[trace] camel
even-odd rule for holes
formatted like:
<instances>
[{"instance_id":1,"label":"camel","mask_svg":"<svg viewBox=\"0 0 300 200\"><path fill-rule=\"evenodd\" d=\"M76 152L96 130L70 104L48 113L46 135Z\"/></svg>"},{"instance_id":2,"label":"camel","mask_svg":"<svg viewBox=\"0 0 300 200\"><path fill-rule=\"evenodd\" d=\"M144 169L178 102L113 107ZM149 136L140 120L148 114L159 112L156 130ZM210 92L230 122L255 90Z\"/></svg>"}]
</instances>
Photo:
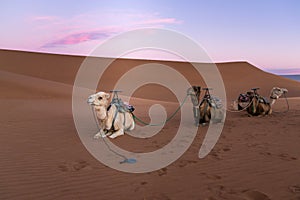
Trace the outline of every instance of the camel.
<instances>
[{"instance_id":1,"label":"camel","mask_svg":"<svg viewBox=\"0 0 300 200\"><path fill-rule=\"evenodd\" d=\"M191 98L193 105L193 110L195 121L195 125L200 125L198 124L204 125L210 122L211 121L215 123L217 123L221 122L224 118L224 112L221 108L220 102L218 98L214 97L211 96L209 92L210 88L204 88L202 89L206 91L204 96L201 102L200 102L199 98L201 91L201 87L197 86L194 86L188 89L188 93L191 97Z\"/></svg>"},{"instance_id":2,"label":"camel","mask_svg":"<svg viewBox=\"0 0 300 200\"><path fill-rule=\"evenodd\" d=\"M99 92L89 96L88 99L88 103L93 106L96 113L96 115L99 120L99 125L100 131L93 137L96 139L103 137L109 136L111 138L115 138L119 136L124 135L124 131L132 131L135 127L135 122L132 114L130 110L127 105L122 102L121 99L113 99L118 102L109 103L110 94L103 92Z\"/></svg>"},{"instance_id":3,"label":"camel","mask_svg":"<svg viewBox=\"0 0 300 200\"><path fill-rule=\"evenodd\" d=\"M248 92L250 99L251 99L251 103L247 109L248 114L251 116L261 116L270 115L272 112L272 107L279 97L283 94L287 93L289 91L285 88L273 87L270 93L270 99L267 99L260 96L257 92L257 90L260 88L254 88L252 92Z\"/></svg>"}]
</instances>

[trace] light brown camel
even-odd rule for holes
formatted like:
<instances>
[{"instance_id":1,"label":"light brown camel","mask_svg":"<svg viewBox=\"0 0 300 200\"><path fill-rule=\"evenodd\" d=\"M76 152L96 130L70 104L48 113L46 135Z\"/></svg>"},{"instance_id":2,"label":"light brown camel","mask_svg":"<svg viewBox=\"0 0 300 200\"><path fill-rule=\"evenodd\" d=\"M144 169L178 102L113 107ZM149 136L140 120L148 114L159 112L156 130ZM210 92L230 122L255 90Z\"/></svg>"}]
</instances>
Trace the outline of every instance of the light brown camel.
<instances>
[{"instance_id":1,"label":"light brown camel","mask_svg":"<svg viewBox=\"0 0 300 200\"><path fill-rule=\"evenodd\" d=\"M247 108L247 112L252 116L263 116L268 115L272 113L272 107L279 97L283 94L287 93L289 91L285 88L273 87L270 93L270 99L267 99L260 96L257 92L258 87L253 89L252 88L253 92L249 92L251 103L249 107Z\"/></svg>"},{"instance_id":2,"label":"light brown camel","mask_svg":"<svg viewBox=\"0 0 300 200\"><path fill-rule=\"evenodd\" d=\"M121 102L122 105L112 103L111 105L109 102L110 94L103 92L99 92L97 93L89 96L88 101L89 104L93 106L96 112L97 117L99 120L99 126L100 130L99 131L94 137L95 139L109 135L110 138L114 138L118 136L123 135L125 130L133 130L135 126L135 121L134 121L132 113L128 111L124 108L124 103ZM117 108L120 107L121 105L121 108Z\"/></svg>"}]
</instances>

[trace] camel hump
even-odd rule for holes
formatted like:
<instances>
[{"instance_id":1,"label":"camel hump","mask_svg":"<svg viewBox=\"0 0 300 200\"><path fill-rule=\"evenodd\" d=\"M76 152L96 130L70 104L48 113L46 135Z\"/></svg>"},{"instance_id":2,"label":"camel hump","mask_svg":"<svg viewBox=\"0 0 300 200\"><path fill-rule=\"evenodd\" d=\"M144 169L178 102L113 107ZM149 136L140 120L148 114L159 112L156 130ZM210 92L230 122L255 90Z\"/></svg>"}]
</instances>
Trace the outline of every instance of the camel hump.
<instances>
[{"instance_id":1,"label":"camel hump","mask_svg":"<svg viewBox=\"0 0 300 200\"><path fill-rule=\"evenodd\" d=\"M269 104L270 102L268 98L262 96L258 96L258 101L261 103L265 104Z\"/></svg>"},{"instance_id":2,"label":"camel hump","mask_svg":"<svg viewBox=\"0 0 300 200\"><path fill-rule=\"evenodd\" d=\"M248 94L241 93L238 98L238 101L243 102L249 102L250 100L250 98Z\"/></svg>"}]
</instances>

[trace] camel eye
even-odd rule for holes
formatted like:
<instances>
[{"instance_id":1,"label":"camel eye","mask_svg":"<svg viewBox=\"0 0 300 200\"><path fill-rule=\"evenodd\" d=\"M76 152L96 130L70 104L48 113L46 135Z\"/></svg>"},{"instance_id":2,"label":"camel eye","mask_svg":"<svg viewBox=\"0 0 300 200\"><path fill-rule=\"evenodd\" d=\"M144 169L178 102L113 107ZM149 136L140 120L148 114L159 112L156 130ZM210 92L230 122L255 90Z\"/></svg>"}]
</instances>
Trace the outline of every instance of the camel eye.
<instances>
[{"instance_id":1,"label":"camel eye","mask_svg":"<svg viewBox=\"0 0 300 200\"><path fill-rule=\"evenodd\" d=\"M102 100L102 97L98 97L98 100Z\"/></svg>"}]
</instances>

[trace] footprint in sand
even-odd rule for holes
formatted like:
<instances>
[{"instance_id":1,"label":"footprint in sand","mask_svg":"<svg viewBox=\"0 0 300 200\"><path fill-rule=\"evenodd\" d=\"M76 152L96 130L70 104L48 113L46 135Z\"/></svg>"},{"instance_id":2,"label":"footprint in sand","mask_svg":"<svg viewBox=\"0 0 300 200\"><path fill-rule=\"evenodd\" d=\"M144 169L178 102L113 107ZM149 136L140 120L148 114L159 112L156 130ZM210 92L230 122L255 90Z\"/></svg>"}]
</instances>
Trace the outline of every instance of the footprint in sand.
<instances>
[{"instance_id":1,"label":"footprint in sand","mask_svg":"<svg viewBox=\"0 0 300 200\"><path fill-rule=\"evenodd\" d=\"M89 163L88 163L85 161L75 161L77 162L73 162L72 165L74 170L77 171L84 169L89 169L90 168Z\"/></svg>"},{"instance_id":2,"label":"footprint in sand","mask_svg":"<svg viewBox=\"0 0 300 200\"><path fill-rule=\"evenodd\" d=\"M272 153L268 152L260 152L261 155L268 156L272 156Z\"/></svg>"},{"instance_id":3,"label":"footprint in sand","mask_svg":"<svg viewBox=\"0 0 300 200\"><path fill-rule=\"evenodd\" d=\"M287 155L289 154L284 153L277 155L275 155L269 152L260 152L261 155L268 156L277 156L282 160L288 161L297 160L297 158L292 156Z\"/></svg>"},{"instance_id":4,"label":"footprint in sand","mask_svg":"<svg viewBox=\"0 0 300 200\"><path fill-rule=\"evenodd\" d=\"M64 165L59 165L58 168L60 171L65 172L69 171L68 166Z\"/></svg>"},{"instance_id":5,"label":"footprint in sand","mask_svg":"<svg viewBox=\"0 0 300 200\"><path fill-rule=\"evenodd\" d=\"M296 193L300 193L300 185L293 185L295 186L290 186L289 188L291 192Z\"/></svg>"},{"instance_id":6,"label":"footprint in sand","mask_svg":"<svg viewBox=\"0 0 300 200\"><path fill-rule=\"evenodd\" d=\"M143 181L139 184L141 185L136 186L136 189L135 187L134 192L139 192L140 190L141 189L145 187L148 183L149 182Z\"/></svg>"},{"instance_id":7,"label":"footprint in sand","mask_svg":"<svg viewBox=\"0 0 300 200\"><path fill-rule=\"evenodd\" d=\"M222 149L225 153L226 152L231 150L231 147L229 146L225 147Z\"/></svg>"},{"instance_id":8,"label":"footprint in sand","mask_svg":"<svg viewBox=\"0 0 300 200\"><path fill-rule=\"evenodd\" d=\"M153 141L152 144L153 144L155 148L160 148L160 146L157 141Z\"/></svg>"},{"instance_id":9,"label":"footprint in sand","mask_svg":"<svg viewBox=\"0 0 300 200\"><path fill-rule=\"evenodd\" d=\"M159 176L162 176L167 174L167 168L163 168L157 171Z\"/></svg>"},{"instance_id":10,"label":"footprint in sand","mask_svg":"<svg viewBox=\"0 0 300 200\"><path fill-rule=\"evenodd\" d=\"M268 195L265 194L259 191L255 191L249 190L244 192L243 193L243 198L246 200L271 200Z\"/></svg>"},{"instance_id":11,"label":"footprint in sand","mask_svg":"<svg viewBox=\"0 0 300 200\"><path fill-rule=\"evenodd\" d=\"M220 180L222 177L218 175L211 175L207 174L207 178L213 180Z\"/></svg>"},{"instance_id":12,"label":"footprint in sand","mask_svg":"<svg viewBox=\"0 0 300 200\"><path fill-rule=\"evenodd\" d=\"M221 149L212 150L209 155L212 157L217 160L221 160L222 159L221 154L225 152L227 152L231 150L231 147L225 147Z\"/></svg>"},{"instance_id":13,"label":"footprint in sand","mask_svg":"<svg viewBox=\"0 0 300 200\"><path fill-rule=\"evenodd\" d=\"M83 160L79 161L75 161L68 164L69 163L65 163L58 166L58 169L63 172L74 171L79 171L85 169L91 169L91 167L88 162L87 162Z\"/></svg>"},{"instance_id":14,"label":"footprint in sand","mask_svg":"<svg viewBox=\"0 0 300 200\"><path fill-rule=\"evenodd\" d=\"M206 176L208 179L213 180L218 180L222 179L222 177L218 175L203 173L201 173L201 175Z\"/></svg>"},{"instance_id":15,"label":"footprint in sand","mask_svg":"<svg viewBox=\"0 0 300 200\"><path fill-rule=\"evenodd\" d=\"M181 168L187 166L188 164L192 164L195 163L193 164L197 163L197 161L191 160L183 160L179 162L179 167Z\"/></svg>"},{"instance_id":16,"label":"footprint in sand","mask_svg":"<svg viewBox=\"0 0 300 200\"><path fill-rule=\"evenodd\" d=\"M214 185L213 187L209 187L207 188L213 195L214 196L218 196L219 198L223 196L223 195L227 193L226 188L222 185ZM214 199L213 198L212 196L210 197L208 198L210 198Z\"/></svg>"},{"instance_id":17,"label":"footprint in sand","mask_svg":"<svg viewBox=\"0 0 300 200\"><path fill-rule=\"evenodd\" d=\"M295 157L289 156L288 154L284 153L280 154L279 157L283 160L289 161L293 160L297 160L297 158Z\"/></svg>"},{"instance_id":18,"label":"footprint in sand","mask_svg":"<svg viewBox=\"0 0 300 200\"><path fill-rule=\"evenodd\" d=\"M210 156L214 158L214 159L221 160L221 158L219 154L220 154L220 150L212 150L209 155Z\"/></svg>"},{"instance_id":19,"label":"footprint in sand","mask_svg":"<svg viewBox=\"0 0 300 200\"><path fill-rule=\"evenodd\" d=\"M148 184L148 182L144 181L139 184L144 185Z\"/></svg>"}]
</instances>

